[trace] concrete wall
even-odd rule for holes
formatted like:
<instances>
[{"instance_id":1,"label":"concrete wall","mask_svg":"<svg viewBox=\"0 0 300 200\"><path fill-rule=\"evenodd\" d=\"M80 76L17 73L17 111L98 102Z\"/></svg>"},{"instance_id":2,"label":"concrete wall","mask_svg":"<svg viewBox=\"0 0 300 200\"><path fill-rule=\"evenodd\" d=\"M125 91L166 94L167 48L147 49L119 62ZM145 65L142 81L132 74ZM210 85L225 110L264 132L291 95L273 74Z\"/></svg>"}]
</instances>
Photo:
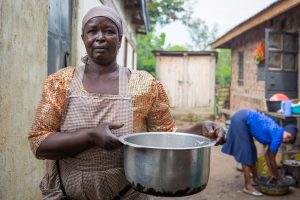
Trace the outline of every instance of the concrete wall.
<instances>
[{"instance_id":1,"label":"concrete wall","mask_svg":"<svg viewBox=\"0 0 300 200\"><path fill-rule=\"evenodd\" d=\"M33 155L30 149L27 137L36 109L40 99L44 81L47 77L48 31L48 0L0 0L0 56L1 60L0 65L0 200L33 200L42 198L39 188L39 184L44 174L44 162L36 159ZM72 44L72 65L77 66L81 64L80 57L84 54L85 50L81 38L81 20L86 11L92 7L101 4L99 0L73 0ZM134 29L131 24L127 29Z\"/></svg>"},{"instance_id":2,"label":"concrete wall","mask_svg":"<svg viewBox=\"0 0 300 200\"><path fill-rule=\"evenodd\" d=\"M39 101L43 83L47 75L47 42L48 20L47 16L48 8L48 2L37 0L20 0L16 1L6 0L0 0L0 56L1 60L0 65L0 171L0 200L23 200L42 199L38 186L43 174L43 162L37 160L31 152L27 138L28 133L35 111L37 105Z\"/></svg>"},{"instance_id":3,"label":"concrete wall","mask_svg":"<svg viewBox=\"0 0 300 200\"><path fill-rule=\"evenodd\" d=\"M281 30L291 32L298 32L300 36L300 6L293 9L274 18L268 21L245 33L238 37L233 41L232 56L232 74L231 89L230 106L230 110L235 112L236 111L243 108L250 108L254 109L261 108L259 109L266 108L265 101L265 81L256 81L257 67L254 61L254 51L258 42L265 40L265 28L269 28L277 30ZM239 87L238 83L238 52L244 51L244 85ZM298 68L299 78L300 72L299 67L300 59L300 55L298 52ZM300 79L298 78L298 97L300 93ZM299 41L299 47L300 45L300 39Z\"/></svg>"}]
</instances>

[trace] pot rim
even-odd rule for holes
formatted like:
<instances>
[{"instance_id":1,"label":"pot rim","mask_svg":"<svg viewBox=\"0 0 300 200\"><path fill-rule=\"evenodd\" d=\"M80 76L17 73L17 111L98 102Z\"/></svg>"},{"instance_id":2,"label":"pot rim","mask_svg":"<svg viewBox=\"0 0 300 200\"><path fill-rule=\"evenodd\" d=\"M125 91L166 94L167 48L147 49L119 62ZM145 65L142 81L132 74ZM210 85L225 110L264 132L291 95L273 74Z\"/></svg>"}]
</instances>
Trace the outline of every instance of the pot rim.
<instances>
[{"instance_id":1,"label":"pot rim","mask_svg":"<svg viewBox=\"0 0 300 200\"><path fill-rule=\"evenodd\" d=\"M213 146L216 144L216 140L213 140L206 137L194 134L177 132L145 132L143 133L137 133L124 135L120 137L119 138L120 142L121 142L125 145L132 147L138 148L151 149L170 150L188 150L204 148ZM181 148L177 148L173 147L173 148L168 147L163 148L165 147L146 146L136 144L129 142L125 140L126 138L131 137L143 135L151 135L149 134L153 135L172 134L189 136L196 137L203 139L203 138L207 139L209 143L207 145L191 147Z\"/></svg>"}]
</instances>

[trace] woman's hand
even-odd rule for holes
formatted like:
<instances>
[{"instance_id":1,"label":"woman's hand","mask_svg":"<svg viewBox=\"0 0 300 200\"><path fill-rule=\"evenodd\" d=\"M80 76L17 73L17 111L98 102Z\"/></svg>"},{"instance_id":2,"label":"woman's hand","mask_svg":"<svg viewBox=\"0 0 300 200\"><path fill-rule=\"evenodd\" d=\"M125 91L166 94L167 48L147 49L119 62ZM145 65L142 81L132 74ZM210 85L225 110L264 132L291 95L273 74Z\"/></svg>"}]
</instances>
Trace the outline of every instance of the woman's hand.
<instances>
[{"instance_id":1,"label":"woman's hand","mask_svg":"<svg viewBox=\"0 0 300 200\"><path fill-rule=\"evenodd\" d=\"M276 181L277 184L281 184L282 182L279 175L276 162L276 153L272 153L270 150L270 148L268 148L265 154L266 160L267 165L271 174L271 175L270 179L266 182L269 183L271 183Z\"/></svg>"},{"instance_id":2,"label":"woman's hand","mask_svg":"<svg viewBox=\"0 0 300 200\"><path fill-rule=\"evenodd\" d=\"M280 178L273 176L271 176L267 182L267 184L270 184L275 183L279 185L283 184L282 183L282 180Z\"/></svg>"},{"instance_id":3,"label":"woman's hand","mask_svg":"<svg viewBox=\"0 0 300 200\"><path fill-rule=\"evenodd\" d=\"M207 137L211 139L216 139L216 146L224 144L226 142L225 135L225 130L219 125L211 121L203 121L189 128L185 129L177 129L177 132L183 132L196 134L201 135Z\"/></svg>"},{"instance_id":4,"label":"woman's hand","mask_svg":"<svg viewBox=\"0 0 300 200\"><path fill-rule=\"evenodd\" d=\"M225 135L225 130L219 125L211 121L204 121L199 123L199 128L201 128L201 135L202 135L211 139L216 139L216 145L221 145L225 143L226 142Z\"/></svg>"},{"instance_id":5,"label":"woman's hand","mask_svg":"<svg viewBox=\"0 0 300 200\"><path fill-rule=\"evenodd\" d=\"M113 150L118 148L122 146L122 144L116 136L112 134L111 130L113 129L117 129L121 128L124 124L112 123L103 123L105 124L101 124L95 128L91 130L90 135L91 141L96 145L107 150Z\"/></svg>"}]
</instances>

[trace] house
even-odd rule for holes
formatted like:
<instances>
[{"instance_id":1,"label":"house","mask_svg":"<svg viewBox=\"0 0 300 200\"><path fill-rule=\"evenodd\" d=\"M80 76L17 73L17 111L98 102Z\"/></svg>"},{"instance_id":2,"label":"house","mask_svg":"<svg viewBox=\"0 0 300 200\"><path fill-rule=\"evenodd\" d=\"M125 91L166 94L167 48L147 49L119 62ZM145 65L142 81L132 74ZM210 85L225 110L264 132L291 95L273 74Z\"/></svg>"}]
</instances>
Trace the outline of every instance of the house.
<instances>
[{"instance_id":1,"label":"house","mask_svg":"<svg viewBox=\"0 0 300 200\"><path fill-rule=\"evenodd\" d=\"M78 66L82 64L80 59L85 53L81 37L81 21L83 16L91 7L103 4L110 6L121 15L124 25L124 35L118 57L118 64L131 68L135 68L137 55L136 33L146 33L148 29L147 14L145 0L125 0L121 1L107 0L37 0L17 0L13 1L0 1L0 20L1 24L0 37L0 56L2 60L0 64L0 170L0 199L10 200L17 199L41 199L41 193L39 189L39 184L44 174L44 163L35 159L30 150L27 137L40 97L46 76L68 65Z\"/></svg>"},{"instance_id":2,"label":"house","mask_svg":"<svg viewBox=\"0 0 300 200\"><path fill-rule=\"evenodd\" d=\"M265 100L270 98L275 93L284 93L291 98L295 98L299 97L299 65L300 61L299 52L300 12L300 0L279 0L264 9L260 12L238 25L212 43L212 48L227 48L231 49L232 55L232 78L230 92L230 109L222 111L230 115L237 110L245 108L258 109L266 109ZM265 46L265 51L266 57L264 61L259 64L255 63L254 55L257 45L263 43Z\"/></svg>"},{"instance_id":3,"label":"house","mask_svg":"<svg viewBox=\"0 0 300 200\"><path fill-rule=\"evenodd\" d=\"M185 113L214 115L215 87L215 78L216 56L216 52L212 51L153 51L157 59L156 70L159 81L163 84L169 98L170 104L174 111L184 111Z\"/></svg>"}]
</instances>

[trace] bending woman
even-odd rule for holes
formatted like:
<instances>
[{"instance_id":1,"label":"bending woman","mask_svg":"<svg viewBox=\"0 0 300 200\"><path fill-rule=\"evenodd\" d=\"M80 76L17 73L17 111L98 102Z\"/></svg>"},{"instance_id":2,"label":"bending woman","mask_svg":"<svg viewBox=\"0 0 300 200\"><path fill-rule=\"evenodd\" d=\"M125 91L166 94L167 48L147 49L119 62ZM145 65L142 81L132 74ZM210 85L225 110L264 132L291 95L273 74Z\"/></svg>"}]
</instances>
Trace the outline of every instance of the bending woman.
<instances>
[{"instance_id":1,"label":"bending woman","mask_svg":"<svg viewBox=\"0 0 300 200\"><path fill-rule=\"evenodd\" d=\"M269 146L265 154L268 166L271 173L271 177L269 181L270 182L274 180L280 183L280 178L278 174L277 166L275 160L276 154L282 142L290 142L296 139L297 129L295 125L289 125L284 128L280 127L277 123L267 116L254 111L245 109L237 112L232 116L231 121L227 135L227 140L222 148L222 152L233 156L237 162L241 162L244 176L245 188L242 190L246 193L261 197L262 193L256 191L252 184L250 177L250 172L252 172L254 181L257 177L256 165L257 157L257 151L253 139L254 138L261 143Z\"/></svg>"}]
</instances>

